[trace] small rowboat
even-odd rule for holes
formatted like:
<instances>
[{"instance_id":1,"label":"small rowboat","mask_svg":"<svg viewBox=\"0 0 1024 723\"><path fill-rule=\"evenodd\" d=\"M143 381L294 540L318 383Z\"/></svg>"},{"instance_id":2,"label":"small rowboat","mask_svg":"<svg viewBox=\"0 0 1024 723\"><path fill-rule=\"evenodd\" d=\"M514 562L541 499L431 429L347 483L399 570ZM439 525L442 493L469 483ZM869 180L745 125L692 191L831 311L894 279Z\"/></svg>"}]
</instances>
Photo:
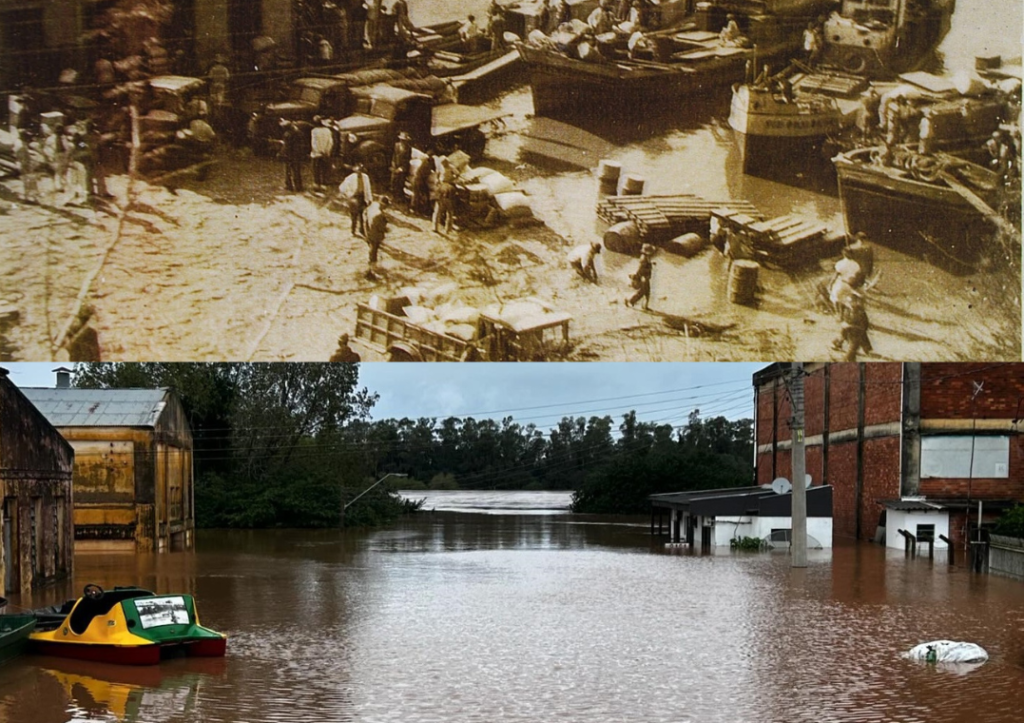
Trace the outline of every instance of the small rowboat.
<instances>
[{"instance_id":1,"label":"small rowboat","mask_svg":"<svg viewBox=\"0 0 1024 723\"><path fill-rule=\"evenodd\" d=\"M193 597L186 594L158 595L144 589L132 587L119 587L106 591L96 585L85 586L82 597L59 606L33 611L36 621L36 631L29 636L31 650L40 654L129 665L150 665L159 663L162 658L178 655L206 657L219 657L225 655L227 636L200 625Z\"/></svg>"},{"instance_id":2,"label":"small rowboat","mask_svg":"<svg viewBox=\"0 0 1024 723\"><path fill-rule=\"evenodd\" d=\"M36 619L32 614L16 615L12 614L8 615L0 615L0 664L21 654L27 647L29 635L35 629ZM0 598L0 610L3 610L7 603L6 598Z\"/></svg>"}]
</instances>

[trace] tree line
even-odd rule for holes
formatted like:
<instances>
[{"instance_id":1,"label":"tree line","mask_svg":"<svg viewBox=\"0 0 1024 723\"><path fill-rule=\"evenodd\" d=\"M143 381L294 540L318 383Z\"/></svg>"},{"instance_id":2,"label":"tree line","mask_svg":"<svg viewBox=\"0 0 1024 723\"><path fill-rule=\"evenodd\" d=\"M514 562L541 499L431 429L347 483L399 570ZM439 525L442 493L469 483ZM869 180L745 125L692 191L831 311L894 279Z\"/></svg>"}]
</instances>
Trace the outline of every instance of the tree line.
<instances>
[{"instance_id":1,"label":"tree line","mask_svg":"<svg viewBox=\"0 0 1024 723\"><path fill-rule=\"evenodd\" d=\"M574 511L613 514L646 512L648 495L659 492L737 486L751 483L753 450L752 423L750 419L702 418L696 409L682 426L641 421L630 411L617 423L611 416L567 417L547 430L506 417L500 421L467 417L371 420L370 413L379 395L358 386L358 365L311 363L86 363L77 366L73 384L88 388L173 387L183 404L193 432L197 525L205 527L336 527L342 503L389 472L408 476L389 481L391 488L426 489L572 490ZM346 525L382 523L411 508L383 484L345 513Z\"/></svg>"}]
</instances>

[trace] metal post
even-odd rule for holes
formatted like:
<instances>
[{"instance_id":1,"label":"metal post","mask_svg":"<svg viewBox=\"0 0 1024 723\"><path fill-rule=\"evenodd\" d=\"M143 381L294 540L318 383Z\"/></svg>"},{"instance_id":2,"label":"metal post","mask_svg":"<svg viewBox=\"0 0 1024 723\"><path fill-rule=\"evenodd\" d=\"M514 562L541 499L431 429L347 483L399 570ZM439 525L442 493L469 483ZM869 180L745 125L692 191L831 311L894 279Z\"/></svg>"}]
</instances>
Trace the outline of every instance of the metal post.
<instances>
[{"instance_id":1,"label":"metal post","mask_svg":"<svg viewBox=\"0 0 1024 723\"><path fill-rule=\"evenodd\" d=\"M390 477L407 477L408 475L404 473L388 473L378 480L347 503L343 503L341 513L341 519L342 527L344 524L344 517L345 511L363 496L372 490Z\"/></svg>"},{"instance_id":2,"label":"metal post","mask_svg":"<svg viewBox=\"0 0 1024 723\"><path fill-rule=\"evenodd\" d=\"M806 470L804 435L804 379L803 364L796 361L793 365L793 381L790 392L793 409L792 440L792 469L791 550L792 558L791 565L795 568L807 567L807 518L805 478Z\"/></svg>"}]
</instances>

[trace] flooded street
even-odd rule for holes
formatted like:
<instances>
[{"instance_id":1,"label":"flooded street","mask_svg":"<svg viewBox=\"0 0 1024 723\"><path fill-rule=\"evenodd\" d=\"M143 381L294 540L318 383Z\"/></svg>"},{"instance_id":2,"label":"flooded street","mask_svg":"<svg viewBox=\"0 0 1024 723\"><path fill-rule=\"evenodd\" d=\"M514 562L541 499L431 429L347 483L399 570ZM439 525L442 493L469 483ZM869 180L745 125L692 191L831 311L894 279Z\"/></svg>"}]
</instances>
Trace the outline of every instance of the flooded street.
<instances>
[{"instance_id":1,"label":"flooded street","mask_svg":"<svg viewBox=\"0 0 1024 723\"><path fill-rule=\"evenodd\" d=\"M568 122L533 117L529 87L522 85L488 104L506 113L505 127L492 136L481 164L502 172L528 194L538 226L459 230L451 237L431 233L429 220L395 211L376 279L366 279L367 244L349 234L342 208L321 194L284 194L281 164L240 149L226 149L206 182L184 179L172 190L141 184L130 212L126 176L110 181L116 204L100 210L18 205L19 181L0 182L0 243L9 266L0 277L0 306L10 309L0 339L0 359L63 359L81 311L88 312L105 360L323 360L329 358L339 333L355 331L356 304L407 289L455 285L459 302L476 308L531 296L572 315L570 360L738 360L756 358L840 358L829 346L838 333L837 319L817 306L817 285L831 275L834 258L812 262L795 271L763 268L758 302L753 308L729 302L727 263L711 249L690 260L662 252L654 265L650 314L624 306L636 259L611 252L602 254L600 287L580 281L566 265L566 253L572 246L600 239L605 227L596 220L597 185L592 171L603 158L647 179L647 194L694 193L712 200L744 199L768 217L797 213L839 232L843 224L834 176L823 158L816 172L799 165L789 183L743 175L738 148L727 122L729 93L638 120L593 116ZM953 275L919 259L879 247L877 267L882 271L868 301L874 351L867 359L1004 360L1021 358L1020 269L993 254L987 265L968 275ZM970 66L976 53L1019 55L1020 2L961 0L943 51L949 68ZM484 0L440 4L411 0L412 20L423 25L485 9Z\"/></svg>"},{"instance_id":2,"label":"flooded street","mask_svg":"<svg viewBox=\"0 0 1024 723\"><path fill-rule=\"evenodd\" d=\"M1024 674L1024 596L1020 582L974 575L939 558L906 561L901 553L866 544L812 552L808 569L793 571L785 553L691 555L668 552L651 541L646 518L624 523L566 514L566 493L409 493L426 499L425 511L386 529L359 532L201 531L196 553L127 557L78 556L74 584L20 604L46 604L91 582L103 585L138 584L161 592L194 591L203 624L230 634L224 660L173 660L146 670L23 657L0 669L0 720L39 723L74 721L497 721L706 721L766 723L808 721L1017 722ZM943 638L976 642L988 650L991 661L973 670L932 667L902 660L899 653L920 642Z\"/></svg>"}]
</instances>

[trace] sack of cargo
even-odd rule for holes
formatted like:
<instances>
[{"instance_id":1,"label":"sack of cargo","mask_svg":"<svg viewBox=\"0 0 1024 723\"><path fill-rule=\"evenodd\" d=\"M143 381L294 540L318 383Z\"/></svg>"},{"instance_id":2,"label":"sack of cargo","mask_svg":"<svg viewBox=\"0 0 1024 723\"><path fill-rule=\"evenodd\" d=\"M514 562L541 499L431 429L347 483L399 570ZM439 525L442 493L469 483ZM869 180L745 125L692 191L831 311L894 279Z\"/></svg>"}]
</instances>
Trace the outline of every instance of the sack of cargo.
<instances>
[{"instance_id":1,"label":"sack of cargo","mask_svg":"<svg viewBox=\"0 0 1024 723\"><path fill-rule=\"evenodd\" d=\"M480 179L479 182L487 187L490 194L494 196L512 191L516 188L513 181L499 172L494 172Z\"/></svg>"},{"instance_id":2,"label":"sack of cargo","mask_svg":"<svg viewBox=\"0 0 1024 723\"><path fill-rule=\"evenodd\" d=\"M485 177L496 172L492 169L485 167L477 167L475 168L467 168L461 175L464 180L470 183L474 183L479 181Z\"/></svg>"},{"instance_id":3,"label":"sack of cargo","mask_svg":"<svg viewBox=\"0 0 1024 723\"><path fill-rule=\"evenodd\" d=\"M478 322L480 314L479 310L474 307L456 307L445 311L441 316L443 321L453 324L470 324L474 325Z\"/></svg>"},{"instance_id":4,"label":"sack of cargo","mask_svg":"<svg viewBox=\"0 0 1024 723\"><path fill-rule=\"evenodd\" d=\"M469 167L471 158L463 151L459 150L454 152L447 157L452 168L459 174L465 169Z\"/></svg>"},{"instance_id":5,"label":"sack of cargo","mask_svg":"<svg viewBox=\"0 0 1024 723\"><path fill-rule=\"evenodd\" d=\"M528 198L520 191L510 191L512 192L501 193L494 196L495 203L505 216L510 218L528 216L532 215L532 208Z\"/></svg>"},{"instance_id":6,"label":"sack of cargo","mask_svg":"<svg viewBox=\"0 0 1024 723\"><path fill-rule=\"evenodd\" d=\"M453 324L449 323L445 328L445 333L449 336L465 341L472 341L476 336L476 325L466 323L458 324Z\"/></svg>"},{"instance_id":7,"label":"sack of cargo","mask_svg":"<svg viewBox=\"0 0 1024 723\"><path fill-rule=\"evenodd\" d=\"M425 325L431 318L431 310L420 306L407 306L402 309L404 314L410 322L419 325Z\"/></svg>"}]
</instances>

